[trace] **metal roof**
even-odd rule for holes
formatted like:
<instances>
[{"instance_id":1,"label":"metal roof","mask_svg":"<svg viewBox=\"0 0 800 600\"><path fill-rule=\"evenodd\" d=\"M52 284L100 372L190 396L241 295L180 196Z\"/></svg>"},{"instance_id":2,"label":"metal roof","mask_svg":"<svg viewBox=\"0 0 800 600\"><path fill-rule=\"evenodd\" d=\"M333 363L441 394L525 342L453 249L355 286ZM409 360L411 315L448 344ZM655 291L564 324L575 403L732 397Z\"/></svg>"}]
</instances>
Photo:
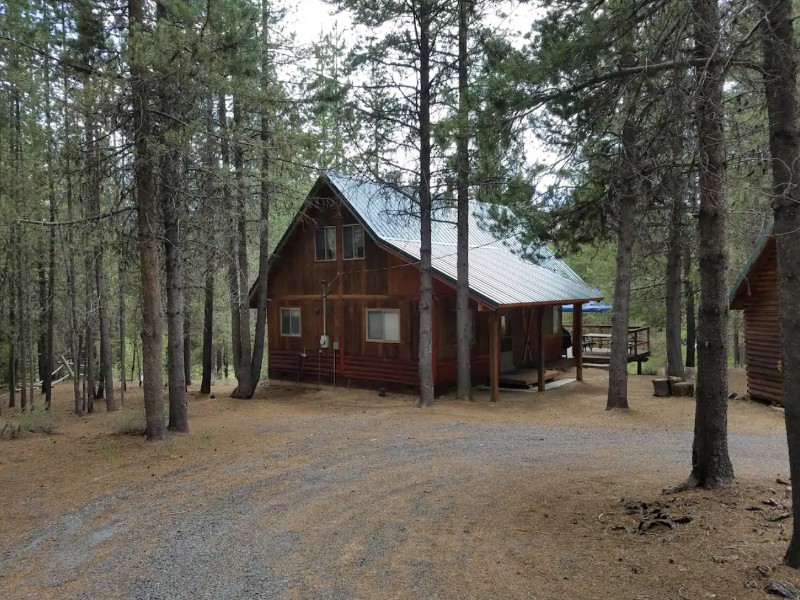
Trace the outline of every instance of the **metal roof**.
<instances>
[{"instance_id":1,"label":"metal roof","mask_svg":"<svg viewBox=\"0 0 800 600\"><path fill-rule=\"evenodd\" d=\"M490 205L471 201L469 231L469 281L471 293L493 307L527 304L571 304L577 301L598 300L602 298L545 245L535 248L524 248L515 235L500 239L486 227ZM400 253L413 261L420 260L420 240L418 208L412 195L385 185L328 172L326 179L379 245ZM454 282L457 278L457 248L456 209L451 206L434 209L432 227L432 267L439 276Z\"/></svg>"}]
</instances>

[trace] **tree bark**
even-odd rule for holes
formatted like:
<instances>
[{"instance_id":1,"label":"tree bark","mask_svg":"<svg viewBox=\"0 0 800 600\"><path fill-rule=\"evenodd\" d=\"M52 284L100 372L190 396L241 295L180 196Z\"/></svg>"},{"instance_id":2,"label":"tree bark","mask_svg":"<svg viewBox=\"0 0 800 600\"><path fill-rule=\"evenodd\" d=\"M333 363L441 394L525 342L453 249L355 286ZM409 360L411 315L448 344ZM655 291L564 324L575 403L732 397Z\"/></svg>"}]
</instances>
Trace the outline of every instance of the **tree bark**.
<instances>
[{"instance_id":1,"label":"tree bark","mask_svg":"<svg viewBox=\"0 0 800 600\"><path fill-rule=\"evenodd\" d=\"M667 370L666 375L685 378L682 348L682 318L681 286L683 213L684 205L682 195L683 189L678 185L678 189L674 190L670 214L666 272L666 325L665 330L666 336Z\"/></svg>"},{"instance_id":2,"label":"tree bark","mask_svg":"<svg viewBox=\"0 0 800 600\"><path fill-rule=\"evenodd\" d=\"M188 314L188 302L184 299L185 306L184 313L184 325L183 329L184 333L183 340L183 361L185 382L187 389L192 384L191 375L191 368L192 364L191 359L191 323Z\"/></svg>"},{"instance_id":3,"label":"tree bark","mask_svg":"<svg viewBox=\"0 0 800 600\"><path fill-rule=\"evenodd\" d=\"M691 248L688 244L684 250L683 270L686 323L686 344L687 348L685 366L691 368L695 368L696 328L695 292L692 280L692 255Z\"/></svg>"},{"instance_id":4,"label":"tree bark","mask_svg":"<svg viewBox=\"0 0 800 600\"><path fill-rule=\"evenodd\" d=\"M627 367L631 274L636 205L638 192L635 145L637 141L637 133L633 115L629 115L623 127L622 138L623 167L627 175L615 193L618 198L619 221L617 227L616 271L613 303L610 356L609 361L609 383L606 410L628 409L627 390L628 376Z\"/></svg>"},{"instance_id":5,"label":"tree bark","mask_svg":"<svg viewBox=\"0 0 800 600\"><path fill-rule=\"evenodd\" d=\"M84 387L83 394L87 413L92 414L94 410L95 388L95 374L94 363L95 335L94 331L95 307L94 301L96 298L93 287L94 282L92 257L91 253L87 250L84 257L85 271L86 314L84 335L85 341L85 366Z\"/></svg>"},{"instance_id":6,"label":"tree bark","mask_svg":"<svg viewBox=\"0 0 800 600\"><path fill-rule=\"evenodd\" d=\"M160 166L161 174L160 197L164 220L164 243L167 307L167 344L169 415L168 429L177 432L188 432L188 406L186 396L186 381L184 367L184 304L181 244L181 215L180 200L181 177L178 171L181 161L180 153L172 148L163 153ZM168 105L169 98L164 98L165 105Z\"/></svg>"},{"instance_id":7,"label":"tree bark","mask_svg":"<svg viewBox=\"0 0 800 600\"><path fill-rule=\"evenodd\" d=\"M162 440L165 436L162 367L162 345L163 325L161 311L161 295L158 247L158 226L157 209L154 188L152 156L149 147L151 131L148 73L136 57L131 63L134 145L134 186L136 194L138 239L141 281L142 323L142 362L144 369L144 397L147 440ZM143 0L129 0L130 38L137 41L144 34L145 13Z\"/></svg>"},{"instance_id":8,"label":"tree bark","mask_svg":"<svg viewBox=\"0 0 800 600\"><path fill-rule=\"evenodd\" d=\"M15 408L16 404L17 361L16 352L16 344L15 340L16 334L15 297L14 279L10 278L9 289L10 294L9 303L9 332L8 369L8 379L9 393L8 408Z\"/></svg>"},{"instance_id":9,"label":"tree bark","mask_svg":"<svg viewBox=\"0 0 800 600\"><path fill-rule=\"evenodd\" d=\"M458 42L459 46L458 67L458 92L459 98L457 152L457 274L456 297L457 383L457 397L462 400L470 400L472 386L471 363L472 328L469 301L469 180L469 122L467 33L468 0L458 0Z\"/></svg>"},{"instance_id":10,"label":"tree bark","mask_svg":"<svg viewBox=\"0 0 800 600\"><path fill-rule=\"evenodd\" d=\"M120 389L120 405L124 407L125 399L125 393L127 390L126 367L126 331L125 306L126 280L127 276L126 261L124 257L120 257L119 274L118 322L119 338L119 353L120 375L121 382Z\"/></svg>"},{"instance_id":11,"label":"tree bark","mask_svg":"<svg viewBox=\"0 0 800 600\"><path fill-rule=\"evenodd\" d=\"M723 94L724 78L721 64L709 60L708 67L697 69L696 113L698 121L700 202L698 224L699 231L700 313L698 332L698 362L692 470L687 485L710 488L731 483L734 476L728 450L727 430L728 356L728 303L727 200L725 186L725 151L723 125ZM698 57L711 58L720 48L720 15L717 0L693 0L695 52Z\"/></svg>"},{"instance_id":12,"label":"tree bark","mask_svg":"<svg viewBox=\"0 0 800 600\"><path fill-rule=\"evenodd\" d=\"M233 149L235 174L234 199L236 208L234 212L234 224L236 231L233 237L233 257L236 262L235 273L236 278L233 301L237 315L234 323L233 340L235 361L238 344L238 367L235 371L238 384L230 396L237 398L245 398L253 385L252 360L252 352L250 334L250 318L247 291L249 287L249 273L246 238L246 216L244 160L244 149L240 139L242 134L243 120L240 100L233 96L233 113L236 136Z\"/></svg>"},{"instance_id":13,"label":"tree bark","mask_svg":"<svg viewBox=\"0 0 800 600\"><path fill-rule=\"evenodd\" d=\"M419 152L420 181L419 190L420 216L420 266L419 333L418 363L420 384L420 407L428 407L433 403L434 397L433 364L433 307L431 229L432 223L431 170L431 124L430 111L431 105L430 59L432 50L430 35L430 7L423 1L419 14L419 43L420 57L419 84L420 88L418 114L420 139Z\"/></svg>"},{"instance_id":14,"label":"tree bark","mask_svg":"<svg viewBox=\"0 0 800 600\"><path fill-rule=\"evenodd\" d=\"M269 181L270 159L270 131L269 116L266 108L261 108L260 132L261 154L260 179L259 259L257 297L256 320L249 374L249 380L244 387L240 381L240 398L252 398L261 376L266 336L266 328L268 285L267 277L270 257L269 240L269 220L271 193ZM269 0L262 0L262 19L261 23L262 33L261 89L264 96L268 94L270 79L269 29L270 7ZM241 334L247 336L249 342L249 327ZM241 290L246 294L249 282ZM250 300L245 298L246 303Z\"/></svg>"},{"instance_id":15,"label":"tree bark","mask_svg":"<svg viewBox=\"0 0 800 600\"><path fill-rule=\"evenodd\" d=\"M213 265L215 261L213 239L207 247L207 264L205 276L202 363L202 373L200 393L205 394L211 394L213 329L215 279ZM213 128L213 97L209 95L207 99L206 114L206 130L205 151L203 159L206 172L204 176L204 199L207 206L211 206L214 194L213 179L213 174L215 155L215 138Z\"/></svg>"},{"instance_id":16,"label":"tree bark","mask_svg":"<svg viewBox=\"0 0 800 600\"><path fill-rule=\"evenodd\" d=\"M211 390L212 366L213 323L214 301L214 278L213 271L209 269L206 275L205 287L204 308L203 342L202 355L202 375L200 393L205 394L210 394Z\"/></svg>"},{"instance_id":17,"label":"tree bark","mask_svg":"<svg viewBox=\"0 0 800 600\"><path fill-rule=\"evenodd\" d=\"M793 522L792 537L783 561L791 567L800 569L800 311L800 217L800 134L798 130L797 83L797 60L793 29L792 0L760 0L766 15L763 36L764 79L769 127L769 144L771 157L774 228L777 243L780 309L780 323L783 364L783 396L792 488Z\"/></svg>"},{"instance_id":18,"label":"tree bark","mask_svg":"<svg viewBox=\"0 0 800 600\"><path fill-rule=\"evenodd\" d=\"M73 236L73 229L67 226L65 254L67 258L67 300L69 331L69 341L71 358L73 362L73 380L74 411L77 416L82 416L84 411L80 388L81 374L80 364L81 356L79 340L79 333L80 329L77 312L77 288ZM69 147L65 153L65 171L66 185L67 217L69 221L74 220L71 167L71 151ZM65 130L70 131L70 114L65 101L63 112L64 116ZM65 77L64 89L68 89L68 84Z\"/></svg>"}]
</instances>

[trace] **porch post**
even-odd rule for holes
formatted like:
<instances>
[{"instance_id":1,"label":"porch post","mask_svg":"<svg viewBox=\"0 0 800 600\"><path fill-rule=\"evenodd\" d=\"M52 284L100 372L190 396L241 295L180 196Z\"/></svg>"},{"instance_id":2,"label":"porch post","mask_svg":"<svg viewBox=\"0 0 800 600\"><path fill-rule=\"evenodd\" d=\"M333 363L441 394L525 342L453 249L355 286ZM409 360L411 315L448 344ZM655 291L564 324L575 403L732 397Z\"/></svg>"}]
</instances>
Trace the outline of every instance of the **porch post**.
<instances>
[{"instance_id":1,"label":"porch post","mask_svg":"<svg viewBox=\"0 0 800 600\"><path fill-rule=\"evenodd\" d=\"M544 307L538 307L538 314L537 348L538 354L537 358L538 376L538 390L541 392L545 391L545 369L544 346ZM546 307L550 309L552 310L552 307Z\"/></svg>"},{"instance_id":2,"label":"porch post","mask_svg":"<svg viewBox=\"0 0 800 600\"><path fill-rule=\"evenodd\" d=\"M489 328L490 332L489 349L490 353L489 358L490 392L490 400L497 403L499 394L499 321L497 311L495 310L490 312L489 317Z\"/></svg>"},{"instance_id":3,"label":"porch post","mask_svg":"<svg viewBox=\"0 0 800 600\"><path fill-rule=\"evenodd\" d=\"M583 380L583 352L582 319L582 304L576 303L573 306L573 354L576 360L576 378L579 382Z\"/></svg>"}]
</instances>

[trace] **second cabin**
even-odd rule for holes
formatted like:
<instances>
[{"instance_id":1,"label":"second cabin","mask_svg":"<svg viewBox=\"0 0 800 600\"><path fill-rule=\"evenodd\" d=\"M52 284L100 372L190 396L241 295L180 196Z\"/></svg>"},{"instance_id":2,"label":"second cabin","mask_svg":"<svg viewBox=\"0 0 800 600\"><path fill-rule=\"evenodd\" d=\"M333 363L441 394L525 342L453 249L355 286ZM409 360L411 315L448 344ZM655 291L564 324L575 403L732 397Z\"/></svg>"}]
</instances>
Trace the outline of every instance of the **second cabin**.
<instances>
[{"instance_id":1,"label":"second cabin","mask_svg":"<svg viewBox=\"0 0 800 600\"><path fill-rule=\"evenodd\" d=\"M420 235L413 199L391 187L329 173L319 178L274 251L268 274L269 378L303 380L377 387L418 387L419 291ZM501 378L530 378L543 390L548 364L560 360L565 346L561 306L575 304L573 338L581 340L580 306L598 295L546 247L538 247L525 258L517 239L499 239L487 228L488 206L474 201L470 206L469 251L470 304L472 313L472 376L475 384L490 383L495 398ZM437 394L456 385L456 214L453 208L435 211L432 236L433 290L433 378ZM582 343L573 344L580 378ZM253 302L258 280L250 291Z\"/></svg>"}]
</instances>

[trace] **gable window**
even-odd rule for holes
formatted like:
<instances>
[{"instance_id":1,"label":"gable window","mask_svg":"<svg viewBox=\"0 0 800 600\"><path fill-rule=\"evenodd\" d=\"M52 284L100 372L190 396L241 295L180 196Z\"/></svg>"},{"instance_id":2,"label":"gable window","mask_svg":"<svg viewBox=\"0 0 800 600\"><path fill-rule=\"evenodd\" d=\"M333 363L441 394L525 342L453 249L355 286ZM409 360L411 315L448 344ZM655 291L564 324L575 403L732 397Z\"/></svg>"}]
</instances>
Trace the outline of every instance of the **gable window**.
<instances>
[{"instance_id":1,"label":"gable window","mask_svg":"<svg viewBox=\"0 0 800 600\"><path fill-rule=\"evenodd\" d=\"M391 342L400 342L400 315L399 310L393 309L368 309L366 312L366 324L367 330L366 341Z\"/></svg>"},{"instance_id":2,"label":"gable window","mask_svg":"<svg viewBox=\"0 0 800 600\"><path fill-rule=\"evenodd\" d=\"M301 334L301 309L294 307L282 307L280 310L281 321L280 331L282 336L288 336L299 337Z\"/></svg>"},{"instance_id":3,"label":"gable window","mask_svg":"<svg viewBox=\"0 0 800 600\"><path fill-rule=\"evenodd\" d=\"M331 261L336 259L337 244L336 243L336 228L335 226L321 228L315 231L315 261Z\"/></svg>"},{"instance_id":4,"label":"gable window","mask_svg":"<svg viewBox=\"0 0 800 600\"><path fill-rule=\"evenodd\" d=\"M365 255L365 241L364 230L362 226L358 224L351 224L342 226L343 244L343 258L346 260L363 259Z\"/></svg>"}]
</instances>

